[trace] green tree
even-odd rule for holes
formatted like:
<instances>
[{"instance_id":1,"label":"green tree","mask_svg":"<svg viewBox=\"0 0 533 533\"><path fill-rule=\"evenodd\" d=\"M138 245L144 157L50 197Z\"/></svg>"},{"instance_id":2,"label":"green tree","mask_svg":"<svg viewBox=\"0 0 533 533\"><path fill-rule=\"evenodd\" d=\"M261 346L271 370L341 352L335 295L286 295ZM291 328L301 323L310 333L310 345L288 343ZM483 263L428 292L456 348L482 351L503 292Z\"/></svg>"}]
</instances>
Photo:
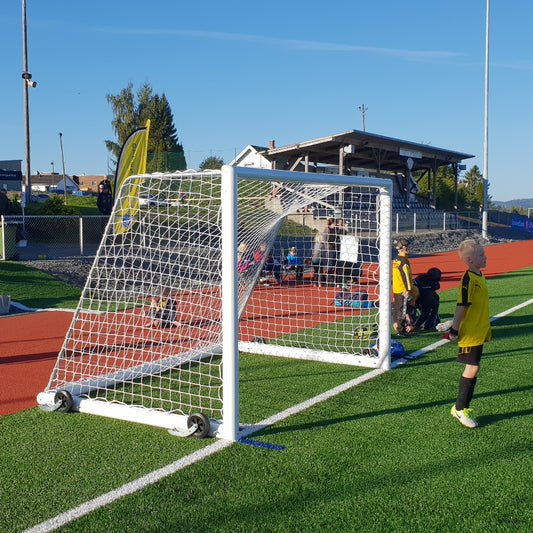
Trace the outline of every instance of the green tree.
<instances>
[{"instance_id":1,"label":"green tree","mask_svg":"<svg viewBox=\"0 0 533 533\"><path fill-rule=\"evenodd\" d=\"M114 131L118 139L117 141L107 140L105 142L107 148L113 155L115 164L118 160L121 147L126 139L138 126L139 121L137 115L137 107L133 93L133 86L131 81L126 88L121 91L118 95L112 95L108 94L106 98L112 109L114 117L111 123Z\"/></svg>"},{"instance_id":2,"label":"green tree","mask_svg":"<svg viewBox=\"0 0 533 533\"><path fill-rule=\"evenodd\" d=\"M135 130L145 126L147 118L151 120L150 132L148 142L148 157L147 170L151 172L181 170L186 170L186 161L183 147L178 141L173 115L168 101L165 95L154 94L150 83L145 83L134 96L133 85L131 81L118 95L107 94L106 98L112 108L113 114L112 126L118 141L106 140L106 147L112 154L116 163L120 154L121 147L129 135Z\"/></svg>"},{"instance_id":3,"label":"green tree","mask_svg":"<svg viewBox=\"0 0 533 533\"><path fill-rule=\"evenodd\" d=\"M477 209L483 202L483 191L485 183L478 167L475 164L471 169L466 172L462 180L458 185L457 196L457 206L455 195L455 174L452 166L442 166L438 168L436 178L436 205L438 209L449 210L454 209L463 210L467 208ZM432 193L432 186L429 177L429 173L425 173L419 172L414 174L415 178L420 189L418 196L424 198L429 198ZM488 204L490 205L491 196L488 196Z\"/></svg>"},{"instance_id":4,"label":"green tree","mask_svg":"<svg viewBox=\"0 0 533 533\"><path fill-rule=\"evenodd\" d=\"M210 156L203 160L200 164L200 170L206 170L210 169L213 170L220 169L224 164L224 160L221 158L214 156Z\"/></svg>"},{"instance_id":5,"label":"green tree","mask_svg":"<svg viewBox=\"0 0 533 533\"><path fill-rule=\"evenodd\" d=\"M465 199L467 206L475 208L479 207L479 205L483 203L483 177L477 165L473 165L465 174L463 180L465 195Z\"/></svg>"},{"instance_id":6,"label":"green tree","mask_svg":"<svg viewBox=\"0 0 533 533\"><path fill-rule=\"evenodd\" d=\"M455 176L453 170L450 166L442 166L438 168L436 176L436 208L441 209L449 210L455 208Z\"/></svg>"}]
</instances>

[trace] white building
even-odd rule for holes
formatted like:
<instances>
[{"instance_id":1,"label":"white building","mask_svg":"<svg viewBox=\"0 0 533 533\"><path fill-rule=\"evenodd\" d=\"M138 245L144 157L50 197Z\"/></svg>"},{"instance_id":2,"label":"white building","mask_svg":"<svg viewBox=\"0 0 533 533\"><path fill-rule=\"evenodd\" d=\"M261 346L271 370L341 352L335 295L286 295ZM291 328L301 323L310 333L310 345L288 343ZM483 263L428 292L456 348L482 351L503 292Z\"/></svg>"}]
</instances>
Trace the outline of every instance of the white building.
<instances>
[{"instance_id":1,"label":"white building","mask_svg":"<svg viewBox=\"0 0 533 533\"><path fill-rule=\"evenodd\" d=\"M272 162L263 156L260 152L265 152L269 148L252 145L249 145L239 153L230 163L231 166L248 167L272 169ZM273 148L274 142L270 141L271 148Z\"/></svg>"}]
</instances>

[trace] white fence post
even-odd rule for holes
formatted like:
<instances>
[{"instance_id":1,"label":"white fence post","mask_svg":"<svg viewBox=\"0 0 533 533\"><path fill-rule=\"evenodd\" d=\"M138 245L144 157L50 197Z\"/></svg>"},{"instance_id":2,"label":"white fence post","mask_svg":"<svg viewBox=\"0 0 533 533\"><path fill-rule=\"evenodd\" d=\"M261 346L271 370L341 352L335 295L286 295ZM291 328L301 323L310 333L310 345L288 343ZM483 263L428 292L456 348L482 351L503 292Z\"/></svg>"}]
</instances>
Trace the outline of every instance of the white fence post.
<instances>
[{"instance_id":1,"label":"white fence post","mask_svg":"<svg viewBox=\"0 0 533 533\"><path fill-rule=\"evenodd\" d=\"M84 248L83 229L83 219L80 215L79 220L79 229L80 249L80 253L83 257L84 253Z\"/></svg>"},{"instance_id":2,"label":"white fence post","mask_svg":"<svg viewBox=\"0 0 533 533\"><path fill-rule=\"evenodd\" d=\"M5 228L5 224L4 215L0 215L0 230L2 238L2 249L1 251L2 259L5 259L6 253L6 245Z\"/></svg>"}]
</instances>

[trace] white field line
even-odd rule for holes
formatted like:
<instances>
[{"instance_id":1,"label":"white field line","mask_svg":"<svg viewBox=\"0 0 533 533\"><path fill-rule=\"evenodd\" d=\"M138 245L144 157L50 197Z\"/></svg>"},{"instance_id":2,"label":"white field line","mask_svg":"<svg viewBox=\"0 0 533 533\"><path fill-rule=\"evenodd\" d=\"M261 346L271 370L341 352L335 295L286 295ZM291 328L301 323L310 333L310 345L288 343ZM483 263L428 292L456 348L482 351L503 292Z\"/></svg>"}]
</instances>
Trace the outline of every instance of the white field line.
<instances>
[{"instance_id":1,"label":"white field line","mask_svg":"<svg viewBox=\"0 0 533 533\"><path fill-rule=\"evenodd\" d=\"M180 470L232 445L235 441L225 440L220 440L166 466L156 470L122 486L78 506L24 531L24 533L48 533L81 517L95 510L105 506L127 495L132 494ZM240 437L247 436L308 408L378 375L386 371L380 369L376 369L303 402L265 419L257 424L248 426L240 433Z\"/></svg>"},{"instance_id":2,"label":"white field line","mask_svg":"<svg viewBox=\"0 0 533 533\"><path fill-rule=\"evenodd\" d=\"M391 364L391 369L398 366L427 353L451 341L447 339L442 339L421 349L416 351L409 354L408 358L402 358L395 361ZM533 299L529 300L511 308L491 317L490 321L493 322L500 318L504 317L516 311L529 305L533 304Z\"/></svg>"},{"instance_id":3,"label":"white field line","mask_svg":"<svg viewBox=\"0 0 533 533\"><path fill-rule=\"evenodd\" d=\"M234 441L220 440L166 466L149 473L137 479L78 506L24 531L23 533L47 533L55 530L95 510L105 506L125 496L141 490L180 470L232 445ZM324 401L385 372L381 369L375 369L365 374L271 416L256 424L245 427L240 433L240 437L246 437L260 430L270 426L290 416L303 411L316 404ZM450 341L443 339L437 342L410 354L410 358L415 358L436 348ZM514 312L533 303L533 298L523 303L492 317L491 322ZM408 361L404 359L400 359L390 366L395 367Z\"/></svg>"}]
</instances>

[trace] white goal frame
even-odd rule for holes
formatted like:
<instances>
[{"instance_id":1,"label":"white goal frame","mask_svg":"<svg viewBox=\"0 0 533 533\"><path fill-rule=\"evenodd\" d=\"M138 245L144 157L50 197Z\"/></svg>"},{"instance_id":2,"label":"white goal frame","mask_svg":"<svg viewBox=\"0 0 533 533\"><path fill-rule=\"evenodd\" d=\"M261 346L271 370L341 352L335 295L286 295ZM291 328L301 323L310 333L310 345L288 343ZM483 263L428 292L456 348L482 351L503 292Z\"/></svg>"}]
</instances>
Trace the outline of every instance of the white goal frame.
<instances>
[{"instance_id":1,"label":"white goal frame","mask_svg":"<svg viewBox=\"0 0 533 533\"><path fill-rule=\"evenodd\" d=\"M220 179L220 231L221 293L220 340L207 348L205 357L221 357L221 417L209 419L210 435L231 440L239 440L239 351L268 355L308 359L388 370L390 366L391 224L392 182L388 179L360 177L225 166L219 171L204 173L188 173L190 177L207 174L214 179ZM239 341L239 322L250 295L259 279L259 271L255 272L249 291L243 300L242 282L238 275L239 217L238 201L240 179L271 183L273 187L281 183L289 190L291 184L315 187L350 187L373 188L378 191L375 211L379 261L377 279L375 311L378 321L373 357L304 348L278 346L274 343L264 343ZM66 351L76 330L76 322L84 310L81 304L83 298L87 298L93 288L90 281L97 276L97 267L106 251L106 241L116 236L118 219L126 220L131 224L130 212L124 213L124 199L130 210L132 195L139 194L137 185L145 180L157 179L158 175L142 175L128 177L117 195L117 199L80 302L47 388L38 395L37 401L45 409L61 409L62 402L58 395L66 391L72 398L72 410L163 427L178 433L190 434L190 413L155 409L92 397L88 394L94 390L112 388L123 382L131 383L146 376L159 375L180 366L185 361L202 361L204 355L192 349L189 353L169 354L156 361L149 360L124 368L120 365L104 375L85 377L75 381L58 381L57 377L62 365L68 364L69 355ZM160 174L165 179L185 180L187 173ZM300 203L295 204L299 209L314 199L300 192ZM287 214L280 213L279 225ZM138 197L133 208L138 208Z\"/></svg>"},{"instance_id":2,"label":"white goal frame","mask_svg":"<svg viewBox=\"0 0 533 533\"><path fill-rule=\"evenodd\" d=\"M223 252L222 256L223 286L223 337L224 415L223 423L219 431L222 438L237 440L239 432L238 393L238 373L239 345L243 351L254 352L254 343L238 343L238 328L239 312L238 301L237 256L235 252L238 246L237 235L238 220L237 205L234 200L238 193L238 179L259 179L279 182L282 174L293 183L319 184L325 181L345 186L379 187L380 191L379 230L380 253L379 268L379 318L378 357L369 366L379 367L385 370L390 370L390 338L391 260L392 182L386 179L294 172L238 167L224 166L222 170L223 188L223 205L232 206L223 217ZM294 348L287 350L273 348L269 351L264 349L264 345L260 345L260 353L290 357L312 358L319 360L347 363L339 358L328 359L327 354L312 354L310 350L298 350Z\"/></svg>"}]
</instances>

